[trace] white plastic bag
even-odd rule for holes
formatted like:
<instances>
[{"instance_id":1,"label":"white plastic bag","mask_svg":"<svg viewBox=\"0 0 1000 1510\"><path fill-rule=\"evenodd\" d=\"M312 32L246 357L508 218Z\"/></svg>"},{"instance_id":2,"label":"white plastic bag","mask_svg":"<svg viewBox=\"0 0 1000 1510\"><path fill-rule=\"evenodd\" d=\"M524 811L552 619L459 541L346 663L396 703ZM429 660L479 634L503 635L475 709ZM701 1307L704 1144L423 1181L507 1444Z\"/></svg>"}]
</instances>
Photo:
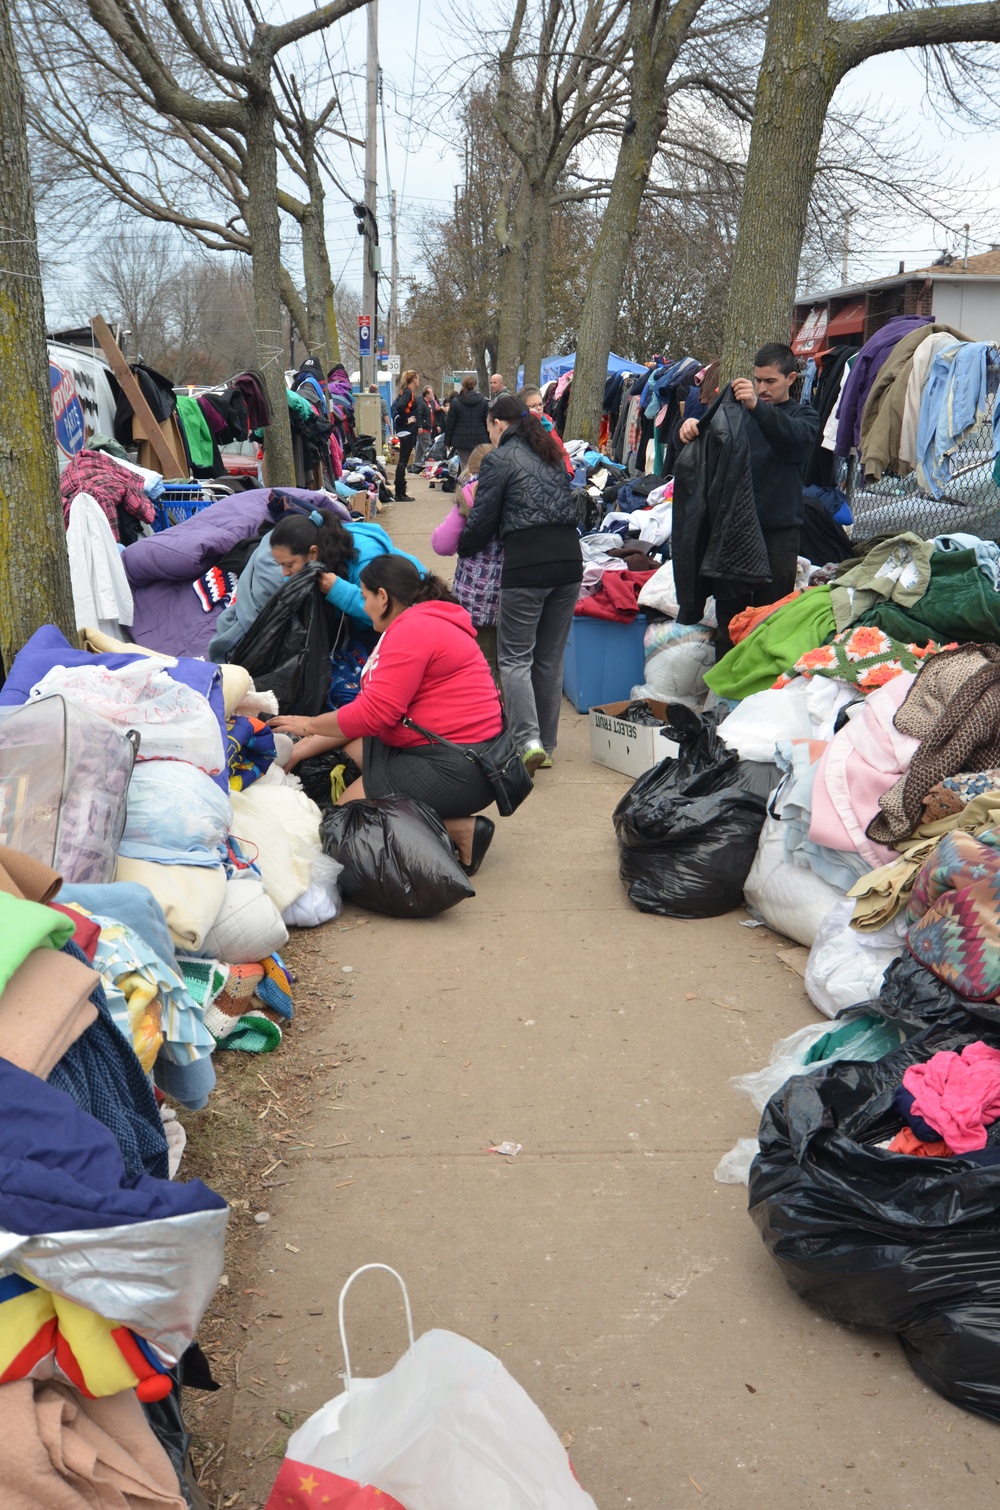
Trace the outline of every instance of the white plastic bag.
<instances>
[{"instance_id":1,"label":"white plastic bag","mask_svg":"<svg viewBox=\"0 0 1000 1510\"><path fill-rule=\"evenodd\" d=\"M158 759L187 761L214 776L223 770L226 763L221 727L206 697L193 689L172 679L160 662L143 659L112 671L103 665L72 667L55 666L29 691L31 700L59 693L70 702L92 709L123 733L134 730L140 734L139 761Z\"/></svg>"},{"instance_id":2,"label":"white plastic bag","mask_svg":"<svg viewBox=\"0 0 1000 1510\"><path fill-rule=\"evenodd\" d=\"M216 865L225 858L225 847L232 820L232 810L229 798L206 773L185 761L149 760L137 764L130 779L126 802L126 821L118 852L123 856L171 864Z\"/></svg>"},{"instance_id":3,"label":"white plastic bag","mask_svg":"<svg viewBox=\"0 0 1000 1510\"><path fill-rule=\"evenodd\" d=\"M596 1510L593 1499L578 1485L559 1439L536 1405L496 1358L472 1342L452 1332L434 1329L414 1341L409 1301L403 1286L411 1347L389 1373L373 1380L352 1377L344 1323L344 1297L352 1281L367 1270L380 1269L401 1278L384 1264L370 1264L352 1274L340 1296L340 1323L345 1359L345 1390L308 1419L289 1439L286 1458L264 1510L314 1510L321 1504L336 1510L450 1510Z\"/></svg>"},{"instance_id":4,"label":"white plastic bag","mask_svg":"<svg viewBox=\"0 0 1000 1510\"><path fill-rule=\"evenodd\" d=\"M708 691L703 674L715 664L715 646L708 643L709 635L705 630L701 642L695 640L666 646L652 652L645 661L644 682L656 699L664 701L682 701L690 706L700 705Z\"/></svg>"},{"instance_id":5,"label":"white plastic bag","mask_svg":"<svg viewBox=\"0 0 1000 1510\"><path fill-rule=\"evenodd\" d=\"M334 920L341 914L343 904L338 882L344 868L341 863L317 848L311 859L311 881L307 891L283 912L283 922L289 927L310 928Z\"/></svg>"},{"instance_id":6,"label":"white plastic bag","mask_svg":"<svg viewBox=\"0 0 1000 1510\"><path fill-rule=\"evenodd\" d=\"M724 1184L741 1184L748 1185L750 1167L759 1150L759 1140L755 1138L740 1138L731 1150L722 1157L713 1173L716 1182Z\"/></svg>"},{"instance_id":7,"label":"white plastic bag","mask_svg":"<svg viewBox=\"0 0 1000 1510\"><path fill-rule=\"evenodd\" d=\"M826 1021L807 1025L774 1045L769 1063L760 1070L731 1078L730 1083L734 1090L748 1096L757 1112L762 1112L770 1099L794 1076L811 1073L832 1062L842 1059L866 1061L882 1057L900 1044L900 1031L892 1025L887 1026L880 1020L877 1026L861 1026L839 1050L828 1050L821 1059L806 1065L806 1058L820 1040L834 1031Z\"/></svg>"},{"instance_id":8,"label":"white plastic bag","mask_svg":"<svg viewBox=\"0 0 1000 1510\"><path fill-rule=\"evenodd\" d=\"M797 677L784 688L763 690L742 700L720 727L719 734L723 743L746 760L773 761L778 741L799 739L830 740L833 736L837 715L841 707L857 695L856 689L838 679Z\"/></svg>"},{"instance_id":9,"label":"white plastic bag","mask_svg":"<svg viewBox=\"0 0 1000 1510\"><path fill-rule=\"evenodd\" d=\"M786 860L784 852L784 836L781 822L769 814L765 820L754 861L744 887L744 901L768 926L807 947L811 946L821 924L835 905L843 899L843 894L812 871L796 867Z\"/></svg>"},{"instance_id":10,"label":"white plastic bag","mask_svg":"<svg viewBox=\"0 0 1000 1510\"><path fill-rule=\"evenodd\" d=\"M894 920L877 932L863 933L849 927L854 905L851 899L845 898L832 909L819 927L812 945L805 973L806 990L813 1004L828 1017L834 1017L843 1009L878 997L888 964L905 952L905 945ZM903 923L903 914L898 914L898 922Z\"/></svg>"}]
</instances>

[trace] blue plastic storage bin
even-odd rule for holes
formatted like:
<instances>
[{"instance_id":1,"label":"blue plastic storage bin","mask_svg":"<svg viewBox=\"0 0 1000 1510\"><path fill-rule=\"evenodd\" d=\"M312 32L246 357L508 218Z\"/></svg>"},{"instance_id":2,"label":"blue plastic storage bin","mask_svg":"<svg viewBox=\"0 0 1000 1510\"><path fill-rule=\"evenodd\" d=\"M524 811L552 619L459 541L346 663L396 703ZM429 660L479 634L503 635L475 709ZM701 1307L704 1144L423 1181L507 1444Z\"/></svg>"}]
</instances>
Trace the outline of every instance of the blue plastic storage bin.
<instances>
[{"instance_id":1,"label":"blue plastic storage bin","mask_svg":"<svg viewBox=\"0 0 1000 1510\"><path fill-rule=\"evenodd\" d=\"M643 639L647 619L640 613L630 625L587 617L574 617L564 659L563 690L580 713L586 712L595 705L628 699L633 686L643 684L645 663Z\"/></svg>"}]
</instances>

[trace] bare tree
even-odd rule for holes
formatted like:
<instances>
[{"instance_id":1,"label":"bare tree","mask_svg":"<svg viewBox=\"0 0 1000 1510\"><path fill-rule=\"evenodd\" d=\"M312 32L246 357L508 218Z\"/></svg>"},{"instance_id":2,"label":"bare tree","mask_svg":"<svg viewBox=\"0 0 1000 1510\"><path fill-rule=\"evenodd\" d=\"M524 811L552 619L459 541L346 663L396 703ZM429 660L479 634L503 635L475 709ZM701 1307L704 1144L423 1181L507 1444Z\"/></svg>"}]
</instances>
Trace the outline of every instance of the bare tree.
<instances>
[{"instance_id":1,"label":"bare tree","mask_svg":"<svg viewBox=\"0 0 1000 1510\"><path fill-rule=\"evenodd\" d=\"M35 220L24 118L24 95L7 8L0 6L0 157L5 173L4 211L0 220L0 384L4 398L0 410L0 546L6 566L0 587L0 657L5 668L30 634L42 624L54 621L72 635L74 619L56 459Z\"/></svg>"},{"instance_id":2,"label":"bare tree","mask_svg":"<svg viewBox=\"0 0 1000 1510\"><path fill-rule=\"evenodd\" d=\"M187 126L195 140L219 142L239 165L245 198L240 210L245 226L245 244L234 249L248 251L253 267L254 325L257 362L264 379L273 419L268 438L268 470L272 481L285 481L294 475L285 393L281 309L282 269L276 132L282 116L272 84L279 52L361 7L368 0L333 0L275 26L261 19L254 8L245 27L233 0L187 5L181 0L160 0L142 8L131 0L84 0L88 14L115 47L115 62L126 86L136 76L147 105Z\"/></svg>"},{"instance_id":3,"label":"bare tree","mask_svg":"<svg viewBox=\"0 0 1000 1510\"><path fill-rule=\"evenodd\" d=\"M759 341L787 335L808 211L828 111L837 85L851 70L870 57L910 49L923 49L930 75L957 105L983 68L996 72L993 60L947 49L956 44L1000 41L1000 6L993 0L958 5L906 5L888 13L836 20L828 0L772 0L758 85L734 262L724 346L724 372L746 371Z\"/></svg>"},{"instance_id":4,"label":"bare tree","mask_svg":"<svg viewBox=\"0 0 1000 1510\"><path fill-rule=\"evenodd\" d=\"M630 0L628 26L630 64L628 105L580 322L575 373L568 422L572 434L597 439L600 401L622 284L640 209L663 132L669 125L671 107L686 96L706 97L737 118L747 113L738 79L732 80L733 64L742 69L749 37L760 13L755 0Z\"/></svg>"},{"instance_id":5,"label":"bare tree","mask_svg":"<svg viewBox=\"0 0 1000 1510\"><path fill-rule=\"evenodd\" d=\"M29 121L43 152L35 182L56 198L56 170L63 184L61 218L77 219L83 204L109 196L150 220L178 225L191 238L210 249L248 253L246 145L238 133L222 133L162 112L130 62L108 51L106 38L79 3L69 9L54 0L19 0L22 45L28 62ZM326 365L339 357L331 275L326 246L324 176L336 178L325 158L323 139L334 130L330 118L339 104L335 95L323 104L308 104L298 78L276 59L274 67L279 158L302 187L296 192L279 184L277 207L295 223L301 241L304 300L284 260L281 269L281 294L303 341ZM227 13L232 43L245 64L250 60L246 17ZM169 49L171 26L158 10L142 9L144 25L159 28L157 44ZM89 179L97 192L80 199ZM211 86L196 70L196 84Z\"/></svg>"},{"instance_id":6,"label":"bare tree","mask_svg":"<svg viewBox=\"0 0 1000 1510\"><path fill-rule=\"evenodd\" d=\"M503 199L498 206L497 237L504 257L500 304L499 363L504 373L515 374L523 355L526 381L538 381L544 339L546 275L554 207L580 195L565 185L566 169L579 146L602 122L616 93L628 41L622 21L628 0L588 0L581 13L559 0L540 0L529 10L528 0L516 0L511 26L500 54L493 114L496 124L518 167L516 186L509 208Z\"/></svg>"}]
</instances>

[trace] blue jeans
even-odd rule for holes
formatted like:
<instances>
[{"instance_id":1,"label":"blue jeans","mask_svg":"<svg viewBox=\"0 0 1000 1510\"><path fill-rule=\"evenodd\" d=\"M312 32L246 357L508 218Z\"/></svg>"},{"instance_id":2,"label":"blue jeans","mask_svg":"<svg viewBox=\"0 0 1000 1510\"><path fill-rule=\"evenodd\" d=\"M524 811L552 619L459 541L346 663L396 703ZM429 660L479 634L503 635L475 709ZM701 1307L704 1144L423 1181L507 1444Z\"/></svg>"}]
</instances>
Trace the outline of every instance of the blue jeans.
<instances>
[{"instance_id":1,"label":"blue jeans","mask_svg":"<svg viewBox=\"0 0 1000 1510\"><path fill-rule=\"evenodd\" d=\"M515 742L521 751L541 745L550 755L556 747L562 694L564 653L579 592L579 583L543 588L501 588L497 636L497 653L508 719Z\"/></svg>"}]
</instances>

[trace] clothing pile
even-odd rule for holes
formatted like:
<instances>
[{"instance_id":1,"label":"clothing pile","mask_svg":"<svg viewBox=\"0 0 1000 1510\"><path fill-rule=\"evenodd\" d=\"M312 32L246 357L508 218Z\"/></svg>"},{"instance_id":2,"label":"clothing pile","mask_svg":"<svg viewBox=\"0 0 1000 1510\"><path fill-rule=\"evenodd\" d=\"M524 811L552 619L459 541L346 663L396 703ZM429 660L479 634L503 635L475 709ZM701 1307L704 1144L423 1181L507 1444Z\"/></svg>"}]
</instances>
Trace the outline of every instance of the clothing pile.
<instances>
[{"instance_id":1,"label":"clothing pile","mask_svg":"<svg viewBox=\"0 0 1000 1510\"><path fill-rule=\"evenodd\" d=\"M178 1510L191 1502L180 1480L190 1466L172 1461L163 1422L168 1400L179 1423L180 1376L197 1350L196 1333L222 1272L228 1211L224 1201L198 1181L176 1182L185 1136L171 1110L159 1107L151 1070L199 1016L184 992L163 913L148 890L129 884L71 885L38 851L50 853L28 808L20 807L16 848L0 848L0 1161L3 1171L0 1223L7 1235L0 1271L0 1403L7 1428L1 1453L6 1503L24 1510L38 1505L107 1506L136 1502ZM0 765L8 761L7 731L16 715L6 715L0 725ZM31 783L14 783L27 802ZM99 791L100 773L91 773L92 795ZM70 867L80 857L67 846ZM90 910L99 902L107 918Z\"/></svg>"},{"instance_id":2,"label":"clothing pile","mask_svg":"<svg viewBox=\"0 0 1000 1510\"><path fill-rule=\"evenodd\" d=\"M902 478L914 473L921 492L938 499L947 492L952 474L952 461L963 441L987 415L999 379L995 347L970 339L952 327L915 314L890 320L860 349L838 347L828 354L814 398L824 424L818 450L830 462L825 470L815 452L808 481L830 484L833 458L858 455L865 480L877 483L887 472Z\"/></svg>"},{"instance_id":3,"label":"clothing pile","mask_svg":"<svg viewBox=\"0 0 1000 1510\"><path fill-rule=\"evenodd\" d=\"M272 695L257 693L244 669L181 657L166 657L90 633L95 650L73 650L56 628L40 629L15 658L0 696L0 773L10 834L20 848L61 871L67 903L95 924L93 954L104 979L108 1010L159 1088L192 1109L203 1107L214 1084L212 1055L216 1047L273 1048L293 1008L278 950L288 941L287 921L300 926L326 921L340 912L337 872L319 848L319 810L277 763L277 740L263 719L277 710ZM233 968L256 966L254 986L227 1009Z\"/></svg>"}]
</instances>

